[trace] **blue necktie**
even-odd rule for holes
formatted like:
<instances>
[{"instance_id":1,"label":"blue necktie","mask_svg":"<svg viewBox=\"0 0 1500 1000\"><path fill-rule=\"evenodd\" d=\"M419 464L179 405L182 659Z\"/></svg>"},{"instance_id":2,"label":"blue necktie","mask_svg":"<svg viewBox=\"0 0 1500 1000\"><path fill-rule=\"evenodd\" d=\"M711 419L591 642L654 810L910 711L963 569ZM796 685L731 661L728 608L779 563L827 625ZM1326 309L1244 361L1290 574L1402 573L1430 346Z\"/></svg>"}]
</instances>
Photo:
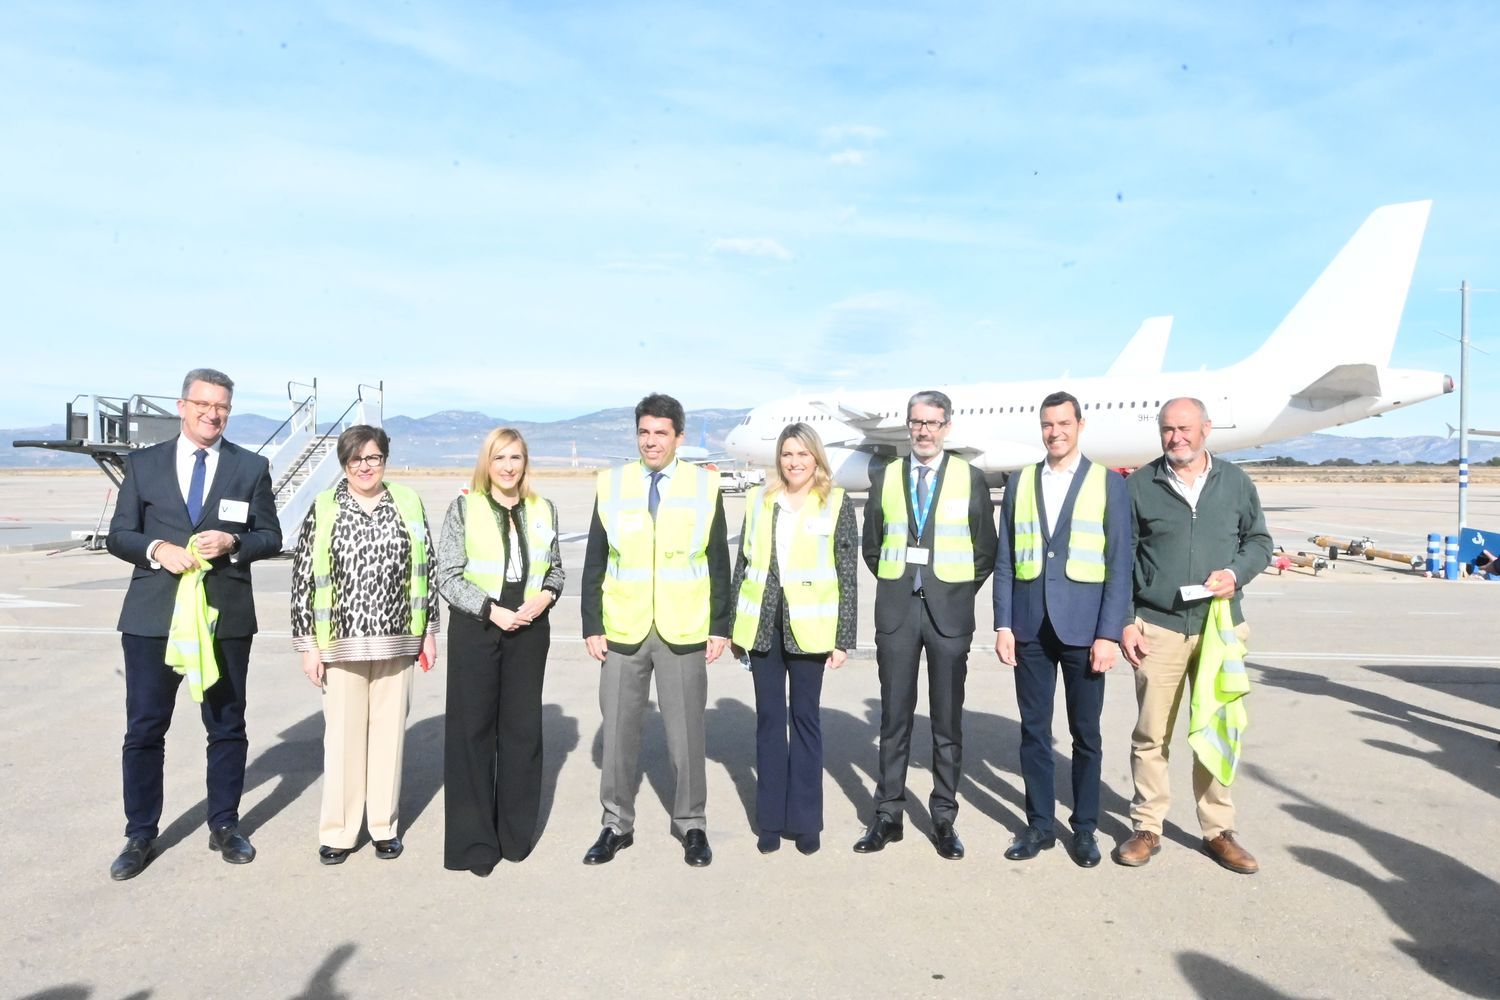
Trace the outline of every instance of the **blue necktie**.
<instances>
[{"instance_id":1,"label":"blue necktie","mask_svg":"<svg viewBox=\"0 0 1500 1000\"><path fill-rule=\"evenodd\" d=\"M919 508L926 509L929 496L929 490L927 482L927 474L931 471L928 466L919 464L916 470L918 474L917 491L917 503ZM919 566L915 572L913 582L913 592L920 591L923 585L921 568ZM917 542L921 541L919 531Z\"/></svg>"},{"instance_id":2,"label":"blue necktie","mask_svg":"<svg viewBox=\"0 0 1500 1000\"><path fill-rule=\"evenodd\" d=\"M655 521L660 500L659 485L663 473L658 471L651 473L651 483L648 498L648 507L651 518Z\"/></svg>"},{"instance_id":3,"label":"blue necktie","mask_svg":"<svg viewBox=\"0 0 1500 1000\"><path fill-rule=\"evenodd\" d=\"M196 525L202 512L206 474L206 464L207 450L199 448L195 452L195 462L191 475L187 499L187 506L190 522Z\"/></svg>"}]
</instances>

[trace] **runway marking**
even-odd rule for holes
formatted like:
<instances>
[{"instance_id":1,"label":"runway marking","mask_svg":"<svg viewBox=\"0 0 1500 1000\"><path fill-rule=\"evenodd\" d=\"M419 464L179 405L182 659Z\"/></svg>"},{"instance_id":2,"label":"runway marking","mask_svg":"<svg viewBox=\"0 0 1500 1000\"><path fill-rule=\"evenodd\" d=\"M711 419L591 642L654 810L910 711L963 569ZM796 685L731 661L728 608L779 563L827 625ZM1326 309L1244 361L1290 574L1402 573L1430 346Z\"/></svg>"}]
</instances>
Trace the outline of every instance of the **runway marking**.
<instances>
[{"instance_id":1,"label":"runway marking","mask_svg":"<svg viewBox=\"0 0 1500 1000\"><path fill-rule=\"evenodd\" d=\"M1409 611L1408 614L1413 615L1455 616L1463 615L1463 612L1455 611Z\"/></svg>"},{"instance_id":2,"label":"runway marking","mask_svg":"<svg viewBox=\"0 0 1500 1000\"><path fill-rule=\"evenodd\" d=\"M72 607L78 607L74 604L29 599L20 595L4 593L0 593L0 610L11 610L45 608Z\"/></svg>"}]
</instances>

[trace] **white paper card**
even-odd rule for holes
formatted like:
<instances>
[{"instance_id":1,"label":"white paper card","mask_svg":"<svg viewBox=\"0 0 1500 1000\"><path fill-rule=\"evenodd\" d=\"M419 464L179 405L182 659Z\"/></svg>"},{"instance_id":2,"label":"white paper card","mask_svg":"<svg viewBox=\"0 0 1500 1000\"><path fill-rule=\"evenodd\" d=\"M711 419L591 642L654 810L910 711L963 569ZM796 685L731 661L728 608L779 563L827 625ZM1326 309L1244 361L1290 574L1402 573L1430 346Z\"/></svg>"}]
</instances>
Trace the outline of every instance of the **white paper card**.
<instances>
[{"instance_id":1,"label":"white paper card","mask_svg":"<svg viewBox=\"0 0 1500 1000\"><path fill-rule=\"evenodd\" d=\"M807 533L826 536L833 532L833 522L831 518L827 517L808 518L805 522L805 529Z\"/></svg>"},{"instance_id":2,"label":"white paper card","mask_svg":"<svg viewBox=\"0 0 1500 1000\"><path fill-rule=\"evenodd\" d=\"M960 498L944 500L941 504L942 515L946 518L953 519L960 519L967 516L968 505L966 500Z\"/></svg>"},{"instance_id":3,"label":"white paper card","mask_svg":"<svg viewBox=\"0 0 1500 1000\"><path fill-rule=\"evenodd\" d=\"M1188 602L1210 599L1215 595L1210 589L1203 585L1185 585L1180 588L1180 594L1183 601Z\"/></svg>"},{"instance_id":4,"label":"white paper card","mask_svg":"<svg viewBox=\"0 0 1500 1000\"><path fill-rule=\"evenodd\" d=\"M248 502L241 500L231 500L226 499L221 500L218 517L221 521L243 524L248 522Z\"/></svg>"},{"instance_id":5,"label":"white paper card","mask_svg":"<svg viewBox=\"0 0 1500 1000\"><path fill-rule=\"evenodd\" d=\"M906 562L910 565L924 566L928 564L930 556L928 548L914 547L909 547L906 551Z\"/></svg>"}]
</instances>

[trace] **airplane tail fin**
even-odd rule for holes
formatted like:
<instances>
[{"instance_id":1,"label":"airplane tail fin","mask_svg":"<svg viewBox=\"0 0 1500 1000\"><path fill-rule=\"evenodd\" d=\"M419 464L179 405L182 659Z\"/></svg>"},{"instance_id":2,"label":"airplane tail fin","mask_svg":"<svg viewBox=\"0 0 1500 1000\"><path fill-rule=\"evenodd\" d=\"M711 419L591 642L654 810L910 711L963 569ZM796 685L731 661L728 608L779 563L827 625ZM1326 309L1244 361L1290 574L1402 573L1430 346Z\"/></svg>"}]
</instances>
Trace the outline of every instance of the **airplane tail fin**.
<instances>
[{"instance_id":1,"label":"airplane tail fin","mask_svg":"<svg viewBox=\"0 0 1500 1000\"><path fill-rule=\"evenodd\" d=\"M1111 376L1154 376L1161 373L1173 319L1172 315L1146 318L1105 374Z\"/></svg>"},{"instance_id":2,"label":"airplane tail fin","mask_svg":"<svg viewBox=\"0 0 1500 1000\"><path fill-rule=\"evenodd\" d=\"M1340 365L1359 364L1386 367L1389 363L1432 201L1418 201L1384 206L1374 211L1258 350L1241 364L1255 369L1299 374L1312 379Z\"/></svg>"}]
</instances>

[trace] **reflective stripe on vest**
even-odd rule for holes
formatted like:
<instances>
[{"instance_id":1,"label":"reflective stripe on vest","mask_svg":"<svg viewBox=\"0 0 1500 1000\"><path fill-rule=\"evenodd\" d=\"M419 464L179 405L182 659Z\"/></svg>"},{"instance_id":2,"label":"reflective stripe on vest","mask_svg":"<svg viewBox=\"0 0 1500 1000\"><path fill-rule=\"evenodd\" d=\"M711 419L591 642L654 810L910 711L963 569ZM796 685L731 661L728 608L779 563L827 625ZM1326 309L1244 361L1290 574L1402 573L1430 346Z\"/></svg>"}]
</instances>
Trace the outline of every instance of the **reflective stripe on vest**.
<instances>
[{"instance_id":1,"label":"reflective stripe on vest","mask_svg":"<svg viewBox=\"0 0 1500 1000\"><path fill-rule=\"evenodd\" d=\"M1215 598L1210 603L1199 650L1198 672L1192 687L1189 742L1199 762L1223 785L1232 785L1241 756L1243 733L1249 722L1244 697L1249 691L1249 679L1245 669L1246 647L1235 633L1228 598Z\"/></svg>"},{"instance_id":2,"label":"reflective stripe on vest","mask_svg":"<svg viewBox=\"0 0 1500 1000\"><path fill-rule=\"evenodd\" d=\"M1106 471L1101 465L1091 463L1083 478L1073 505L1065 573L1070 580L1087 583L1099 583L1105 580L1105 542L1104 523L1106 499ZM1023 468L1012 480L1016 493L1014 516L1015 541L1014 546L1015 579L1023 581L1035 580L1042 574L1044 554L1042 524L1036 496L1036 485L1040 463Z\"/></svg>"},{"instance_id":3,"label":"reflective stripe on vest","mask_svg":"<svg viewBox=\"0 0 1500 1000\"><path fill-rule=\"evenodd\" d=\"M506 581L506 544L497 515L486 496L471 491L466 497L465 520L465 579L497 600ZM540 497L531 496L524 499L523 523L526 539L528 567L524 590L525 600L539 594L549 571L552 542L555 536L551 503Z\"/></svg>"},{"instance_id":4,"label":"reflective stripe on vest","mask_svg":"<svg viewBox=\"0 0 1500 1000\"><path fill-rule=\"evenodd\" d=\"M606 638L613 643L630 644L642 642L654 624L662 639L677 646L704 643L709 635L711 590L706 546L715 511L720 501L717 480L696 465L678 459L660 495L656 520L652 520L648 507L647 469L641 461L599 471L596 478L598 516L607 536L609 550L602 592L602 610Z\"/></svg>"},{"instance_id":5,"label":"reflective stripe on vest","mask_svg":"<svg viewBox=\"0 0 1500 1000\"><path fill-rule=\"evenodd\" d=\"M951 583L973 581L975 577L973 542L969 522L971 491L969 463L958 456L948 455L934 504L932 545L930 559L931 570L940 581ZM899 580L905 573L908 532L907 497L903 465L908 459L896 459L887 465L881 501L884 530L876 573L878 579Z\"/></svg>"},{"instance_id":6,"label":"reflective stripe on vest","mask_svg":"<svg viewBox=\"0 0 1500 1000\"><path fill-rule=\"evenodd\" d=\"M835 486L824 505L813 492L808 494L800 511L774 510L776 500L766 498L764 487L756 487L747 495L745 523L742 533L745 546L746 566L737 600L733 642L742 648L752 649L759 629L761 610L775 540L772 519L793 519L788 530L794 531L786 563L779 563L780 580L796 645L805 652L819 653L833 650L836 641L839 589L834 554L835 522L845 491ZM812 530L827 525L826 533Z\"/></svg>"},{"instance_id":7,"label":"reflective stripe on vest","mask_svg":"<svg viewBox=\"0 0 1500 1000\"><path fill-rule=\"evenodd\" d=\"M333 608L336 598L333 577L332 534L339 508L334 489L319 492L314 501L314 533L312 557L314 634L317 647L327 649L332 643ZM425 633L429 592L428 565L423 507L418 495L414 490L396 483L386 482L385 486L407 531L409 542L407 594L410 620L409 635L421 635Z\"/></svg>"}]
</instances>

